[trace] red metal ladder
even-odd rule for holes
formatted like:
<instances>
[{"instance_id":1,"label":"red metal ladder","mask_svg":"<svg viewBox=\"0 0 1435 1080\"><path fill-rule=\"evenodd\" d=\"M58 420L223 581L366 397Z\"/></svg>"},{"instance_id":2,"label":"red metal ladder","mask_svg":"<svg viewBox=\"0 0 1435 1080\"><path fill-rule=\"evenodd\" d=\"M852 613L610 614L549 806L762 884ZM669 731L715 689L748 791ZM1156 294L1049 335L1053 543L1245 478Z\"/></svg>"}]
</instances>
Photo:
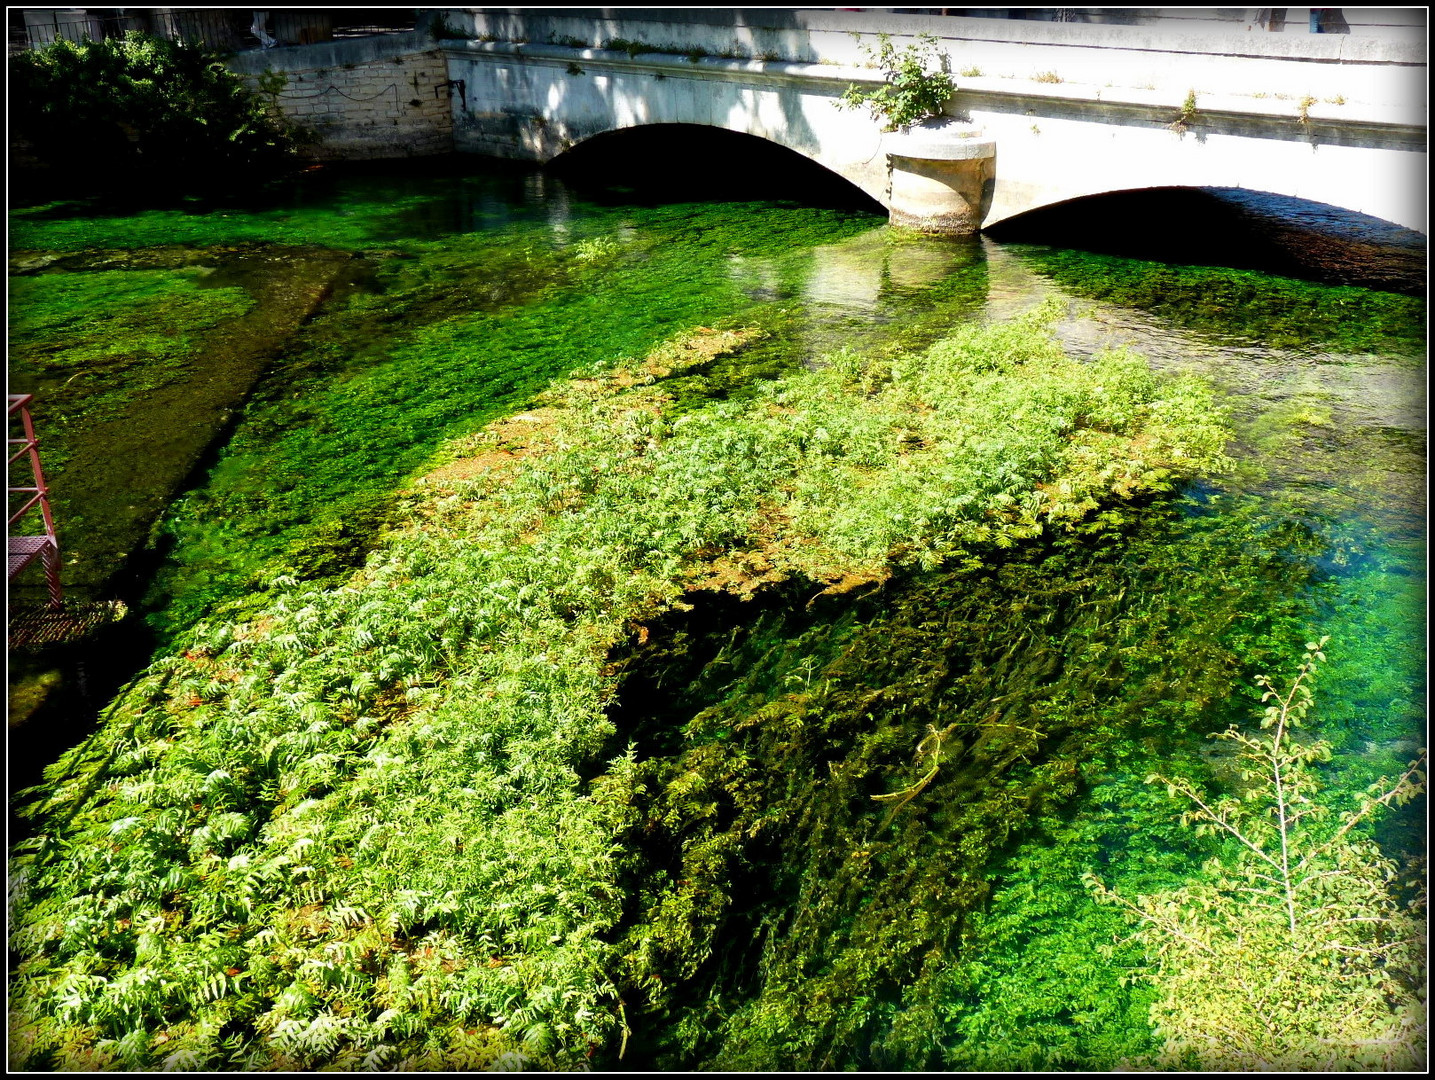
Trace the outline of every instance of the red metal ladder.
<instances>
[{"instance_id":1,"label":"red metal ladder","mask_svg":"<svg viewBox=\"0 0 1435 1080\"><path fill-rule=\"evenodd\" d=\"M8 486L10 506L14 508L16 497L24 498L23 504L10 512L7 523L8 581L12 580L37 558L42 558L48 587L50 609L58 611L63 605L60 577L60 553L29 407L34 395L8 395L7 428L12 428L17 416L21 423L24 437L6 436L10 451L7 468L7 484L13 479L15 462L28 455L32 481L30 486ZM45 532L38 535L14 535L12 531L17 521L39 506Z\"/></svg>"}]
</instances>

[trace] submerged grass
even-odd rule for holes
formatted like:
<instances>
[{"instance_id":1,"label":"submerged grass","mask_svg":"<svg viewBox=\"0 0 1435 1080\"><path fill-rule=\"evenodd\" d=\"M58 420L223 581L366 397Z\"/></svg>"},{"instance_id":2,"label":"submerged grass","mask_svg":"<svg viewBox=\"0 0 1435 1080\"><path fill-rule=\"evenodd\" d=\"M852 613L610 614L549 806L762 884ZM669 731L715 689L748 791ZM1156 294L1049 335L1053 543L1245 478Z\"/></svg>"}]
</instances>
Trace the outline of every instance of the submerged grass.
<instances>
[{"instance_id":1,"label":"submerged grass","mask_svg":"<svg viewBox=\"0 0 1435 1080\"><path fill-rule=\"evenodd\" d=\"M204 287L208 270L196 267L173 270L100 271L87 273L47 273L10 279L10 385L12 392L37 394L34 410L40 422L55 417L59 422L45 425L45 465L49 472L58 476L70 454L70 429L78 432L119 415L132 398L193 375L199 334L252 309L253 299L240 287Z\"/></svg>"},{"instance_id":2,"label":"submerged grass","mask_svg":"<svg viewBox=\"0 0 1435 1080\"><path fill-rule=\"evenodd\" d=\"M1422 298L1347 286L1320 285L1248 270L1221 267L1183 266L1076 251L1018 246L1021 257L1077 294L1150 311L1180 327L1258 342L1269 348L1304 348L1346 353L1379 352L1418 362L1426 346L1425 306Z\"/></svg>"},{"instance_id":3,"label":"submerged grass","mask_svg":"<svg viewBox=\"0 0 1435 1080\"><path fill-rule=\"evenodd\" d=\"M488 232L446 234L375 253L373 281L324 311L297 333L246 407L245 415L204 482L170 508L158 533L167 556L149 593L152 624L166 639L218 604L251 594L259 582L281 574L317 579L345 572L361 561L392 511L393 493L440 445L524 404L552 378L575 367L639 354L683 326L731 324L736 312L760 315L778 333L796 318L772 303L759 313L729 268L732 257L778 257L775 235L805 254L807 244L870 229L868 218L764 207L755 226L736 210L727 216L678 205L654 209L641 231L621 227L621 214L597 214L562 234L520 223ZM693 371L705 393L792 366L790 351L761 360L747 355L741 373Z\"/></svg>"},{"instance_id":4,"label":"submerged grass","mask_svg":"<svg viewBox=\"0 0 1435 1080\"><path fill-rule=\"evenodd\" d=\"M1006 325L965 329L919 355L878 362L851 355L759 385L751 394L673 415L664 380L754 339L752 329L693 332L633 363L600 365L555 386L532 409L450 445L448 458L403 504L404 522L348 581L327 589L276 579L250 619L199 625L120 697L96 736L58 762L33 796L38 833L13 862L12 1068L573 1067L623 1051L633 1021L619 994L672 977L673 942L692 939L676 978L695 976L714 928L711 903L682 880L629 892L641 870L646 784L674 801L665 828L682 830L706 767L645 764L636 748L609 762L588 791L580 780L611 753L614 649L702 587L743 595L787 581L835 594L951 562L959 575L984 575L991 551L1085 527L1120 532L1101 507L1168 490L1177 479L1224 467L1224 430L1200 384L1154 379L1137 358L1110 353L1083 364L1060 354L1039 313ZM1011 764L1031 756L1030 722L1014 716L964 734L977 760ZM827 1046L769 1045L786 1060L820 1063L855 1020L847 985L815 1029ZM681 849L712 882L741 844L716 821ZM1039 765L1027 813L1059 805L1073 780L1070 761ZM901 975L930 923L913 911L905 924L874 915L870 925L913 929L882 970ZM859 737L898 756L913 746L899 726L880 725ZM785 740L796 720L756 713L748 721L763 739ZM811 694L817 671L794 656L784 675ZM754 1033L795 1014L759 1009ZM777 988L797 962L793 955L773 968ZM704 721L697 750L724 737ZM872 954L863 945L848 965L858 975ZM1083 707L1079 694L1052 706L1073 715ZM940 861L920 880L944 888ZM902 836L915 837L917 815L900 817ZM985 820L997 809L980 800L968 809ZM823 932L817 919L792 940Z\"/></svg>"},{"instance_id":5,"label":"submerged grass","mask_svg":"<svg viewBox=\"0 0 1435 1080\"><path fill-rule=\"evenodd\" d=\"M1024 545L982 565L893 581L845 618L778 616L775 626L733 629L733 640L683 668L681 650L637 692L685 727L640 765L630 845L651 852L652 864L632 870L640 914L620 944L635 988L627 1005L647 1023L646 1060L664 1068L1110 1068L1151 1044L1142 989L1123 981L1139 958L1131 949L1105 960L1097 951L1120 925L1083 893L1081 872L1117 873L1134 888L1169 886L1193 874L1208 850L1183 838L1160 793L1144 789L1142 763L1179 761L1201 774L1190 740L1248 704L1241 679L1246 663L1266 663L1309 625L1315 539L1284 534L1256 503L1193 520L1154 506L1121 526L1095 519L1078 536ZM896 815L879 799L927 780L922 790ZM945 734L938 762L917 753L934 730Z\"/></svg>"}]
</instances>

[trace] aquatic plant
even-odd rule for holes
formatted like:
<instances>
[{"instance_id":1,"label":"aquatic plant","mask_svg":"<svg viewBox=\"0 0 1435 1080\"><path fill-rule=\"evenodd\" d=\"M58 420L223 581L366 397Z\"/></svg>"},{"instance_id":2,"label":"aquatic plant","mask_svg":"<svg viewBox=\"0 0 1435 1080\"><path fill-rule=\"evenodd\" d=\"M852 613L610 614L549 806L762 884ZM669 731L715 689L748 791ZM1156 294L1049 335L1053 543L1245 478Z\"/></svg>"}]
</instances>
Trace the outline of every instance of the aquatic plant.
<instances>
[{"instance_id":1,"label":"aquatic plant","mask_svg":"<svg viewBox=\"0 0 1435 1080\"><path fill-rule=\"evenodd\" d=\"M10 331L12 383L17 392L42 393L37 409L42 417L63 416L64 422L53 425L45 445L47 471L58 475L70 451L72 429L82 438L86 428L119 415L133 396L152 391L179 379L196 359L200 333L248 311L254 302L240 287L202 288L206 270L194 267L175 270L100 271L88 273L53 273L12 278Z\"/></svg>"},{"instance_id":2,"label":"aquatic plant","mask_svg":"<svg viewBox=\"0 0 1435 1080\"><path fill-rule=\"evenodd\" d=\"M574 237L568 247L516 228L406 244L415 258L390 258L379 270L381 290L356 294L306 325L288 352L295 357L252 395L244 421L205 484L172 506L161 529L178 541L152 592L155 624L166 635L185 628L216 604L253 594L257 582L283 573L311 578L347 571L360 563L389 517L395 491L445 440L526 403L553 377L582 363L641 353L680 326L706 323L753 305L735 286L724 255L733 250L761 257L781 244L800 253L804 244L867 229L869 218L768 209L761 218L773 231L731 218L694 222L685 207L652 214L652 236L621 244L608 229ZM678 396L698 401L708 393L794 363L780 353L748 359L740 375L693 369ZM635 293L662 299L634 311L624 305Z\"/></svg>"},{"instance_id":3,"label":"aquatic plant","mask_svg":"<svg viewBox=\"0 0 1435 1080\"><path fill-rule=\"evenodd\" d=\"M641 787L630 845L652 852L652 868L634 882L645 912L623 949L643 978L626 997L640 1050L660 1066L728 1068L1102 1068L1150 1048L1149 988L1122 986L1120 963L1140 961L1134 948L1108 962L1095 951L1122 927L1119 913L1099 908L1080 885L1082 871L1121 868L1123 888L1175 887L1187 881L1205 854L1159 817L1159 796L1140 783L1154 761L1187 760L1189 738L1240 707L1245 662L1273 659L1273 642L1307 623L1310 572L1301 536L1275 530L1257 502L1191 521L1160 505L1110 518L1062 541L1023 544L974 568L899 579L819 597L805 615L797 592L792 612L732 613L730 626L706 614L666 632L650 625L648 670L622 693L640 717ZM871 796L903 791L932 770L927 758L908 766L914 745L956 721L936 776L880 833L884 807Z\"/></svg>"},{"instance_id":4,"label":"aquatic plant","mask_svg":"<svg viewBox=\"0 0 1435 1080\"><path fill-rule=\"evenodd\" d=\"M1222 429L1198 384L1153 380L1134 358L1111 354L1089 365L1062 356L1043 327L1049 311L1009 325L963 331L921 356L880 363L850 355L758 388L753 395L670 416L665 380L755 339L751 331L687 334L637 361L558 383L532 408L451 445L451 459L415 488L403 511L407 522L347 583L326 589L275 579L251 620L200 624L119 697L96 735L48 770L46 785L29 795L38 830L14 861L11 1063L28 1067L572 1067L625 1050L631 1023L620 987L654 987L681 941L680 971L694 972L712 943L714 905L683 881L634 897L627 892L644 856L627 838L644 823L648 766L612 740L613 650L700 591L746 595L784 580L837 595L900 570L968 555L970 575L984 571L975 555L1040 534L1065 537L1102 504L1164 490L1181 474L1221 466ZM1024 761L1060 723L1048 717L1036 737L1001 719L962 730L979 763ZM687 878L706 882L739 847L715 833L712 845L683 847ZM1032 809L1060 802L1074 775L1067 760L1035 767ZM661 778L679 826L703 779L688 757L689 783ZM637 899L641 918L619 943L626 906ZM801 698L817 692L821 674L807 666ZM789 739L787 722L761 728L767 738ZM1046 665L1051 653L1032 650L1019 663ZM895 821L921 822L916 800Z\"/></svg>"},{"instance_id":5,"label":"aquatic plant","mask_svg":"<svg viewBox=\"0 0 1435 1080\"><path fill-rule=\"evenodd\" d=\"M1156 261L1032 247L1019 248L1021 258L1077 294L1155 313L1185 327L1237 340L1255 340L1272 349L1309 347L1349 353L1381 352L1407 358L1413 363L1424 353L1425 315L1423 298L1342 285L1324 285L1273 276L1256 271L1215 266L1176 266Z\"/></svg>"},{"instance_id":6,"label":"aquatic plant","mask_svg":"<svg viewBox=\"0 0 1435 1080\"><path fill-rule=\"evenodd\" d=\"M1081 766L1090 787L1063 812L1040 820L1015 852L1000 863L991 899L964 920L959 944L934 975L928 1004L919 997L906 1009L908 1025L930 1029L938 1051L927 1058L930 1067L969 1071L1106 1071L1155 1048L1149 1015L1156 988L1127 976L1144 958L1119 911L1097 903L1080 878L1096 867L1136 891L1185 884L1202 853L1188 833L1162 817L1164 798L1130 773L1144 756L1138 746L1123 740L1100 749ZM930 1018L925 1025L913 1024L925 1011ZM1173 746L1162 757L1182 756Z\"/></svg>"},{"instance_id":7,"label":"aquatic plant","mask_svg":"<svg viewBox=\"0 0 1435 1080\"><path fill-rule=\"evenodd\" d=\"M1156 1066L1207 1069L1420 1069L1425 1063L1424 958L1424 877L1405 875L1359 828L1386 805L1407 803L1425 790L1424 752L1399 775L1375 782L1339 815L1322 793L1316 763L1330 759L1331 746L1323 740L1301 741L1297 735L1315 699L1311 688L1327 639L1309 643L1296 675L1279 691L1270 675L1256 677L1266 704L1257 735L1233 726L1218 736L1234 745L1237 790L1213 797L1184 777L1151 776L1190 807L1181 817L1201 834L1226 838L1233 852L1208 864L1208 880L1130 900L1090 878L1097 897L1123 906L1138 922L1137 938L1147 948L1158 993L1151 1019L1162 1040Z\"/></svg>"}]
</instances>

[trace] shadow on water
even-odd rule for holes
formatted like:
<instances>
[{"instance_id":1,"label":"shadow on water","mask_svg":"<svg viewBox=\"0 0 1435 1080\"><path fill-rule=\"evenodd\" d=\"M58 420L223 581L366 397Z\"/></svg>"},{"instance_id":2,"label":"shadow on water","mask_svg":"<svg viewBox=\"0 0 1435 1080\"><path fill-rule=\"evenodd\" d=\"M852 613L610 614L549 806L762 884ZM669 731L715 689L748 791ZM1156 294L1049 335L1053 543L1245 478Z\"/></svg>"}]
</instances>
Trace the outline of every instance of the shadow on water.
<instances>
[{"instance_id":1,"label":"shadow on water","mask_svg":"<svg viewBox=\"0 0 1435 1080\"><path fill-rule=\"evenodd\" d=\"M719 199L725 201L771 200L790 201L813 207L886 212L882 205L837 174L791 150L758 137L705 126L682 124L656 124L597 135L556 158L547 168L584 196L599 202L648 204Z\"/></svg>"},{"instance_id":2,"label":"shadow on water","mask_svg":"<svg viewBox=\"0 0 1435 1080\"><path fill-rule=\"evenodd\" d=\"M9 712L7 738L9 791L13 794L40 783L44 768L96 730L96 718L121 687L148 663L155 646L154 636L137 614L131 613L121 620L101 627L79 640L8 652ZM8 832L12 843L28 835L33 825L16 815L17 804L11 801Z\"/></svg>"},{"instance_id":3,"label":"shadow on water","mask_svg":"<svg viewBox=\"0 0 1435 1080\"><path fill-rule=\"evenodd\" d=\"M1233 267L1339 285L1351 285L1423 296L1426 285L1426 241L1421 234L1375 218L1322 204L1266 193L1220 188L1156 188L1086 197L1033 211L993 226L987 233L996 240L1041 244L1175 264Z\"/></svg>"}]
</instances>

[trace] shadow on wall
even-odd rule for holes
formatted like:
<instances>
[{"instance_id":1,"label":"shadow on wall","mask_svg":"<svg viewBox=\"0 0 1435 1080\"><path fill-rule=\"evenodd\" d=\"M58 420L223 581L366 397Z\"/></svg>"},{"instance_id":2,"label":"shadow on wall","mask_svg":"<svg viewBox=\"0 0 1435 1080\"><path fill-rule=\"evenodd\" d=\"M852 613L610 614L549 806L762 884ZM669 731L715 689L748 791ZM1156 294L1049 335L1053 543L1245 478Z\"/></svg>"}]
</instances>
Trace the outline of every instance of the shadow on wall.
<instances>
[{"instance_id":1,"label":"shadow on wall","mask_svg":"<svg viewBox=\"0 0 1435 1080\"><path fill-rule=\"evenodd\" d=\"M1011 218L987 230L989 237L1006 242L1037 243L1175 264L1235 267L1338 285L1352 285L1423 296L1426 285L1426 242L1421 234L1369 216L1302 199L1241 189L1168 187L1111 193L1068 201Z\"/></svg>"},{"instance_id":2,"label":"shadow on wall","mask_svg":"<svg viewBox=\"0 0 1435 1080\"><path fill-rule=\"evenodd\" d=\"M847 180L802 155L763 138L700 124L654 124L621 129L594 136L551 161L546 168L589 197L630 201L635 197L653 203L713 199L728 201L787 200L811 206L870 211L886 216L885 208Z\"/></svg>"},{"instance_id":3,"label":"shadow on wall","mask_svg":"<svg viewBox=\"0 0 1435 1080\"><path fill-rule=\"evenodd\" d=\"M458 32L488 35L491 40L509 41L522 40L599 47L614 39L629 39L652 47L680 47L692 39L694 27L710 47L708 53L756 58L767 52L789 60L815 62L819 59L807 38L805 26L796 9L764 8L751 9L707 7L639 8L594 9L483 9L481 15L459 16L451 10L447 20ZM722 45L715 45L711 35L719 33L728 40Z\"/></svg>"},{"instance_id":4,"label":"shadow on wall","mask_svg":"<svg viewBox=\"0 0 1435 1080\"><path fill-rule=\"evenodd\" d=\"M763 138L815 157L823 144L805 116L803 95L789 88L760 87L687 78L690 66L695 73L701 69L683 61L673 74L635 70L606 72L571 63L503 59L497 72L503 98L496 110L466 102L465 111L476 109L481 118L475 129L480 136L495 134L495 110L508 130L499 138L538 160L547 160L598 134L635 127L667 125L711 126ZM476 67L486 61L474 60L475 76L465 80L471 89L485 84Z\"/></svg>"}]
</instances>

